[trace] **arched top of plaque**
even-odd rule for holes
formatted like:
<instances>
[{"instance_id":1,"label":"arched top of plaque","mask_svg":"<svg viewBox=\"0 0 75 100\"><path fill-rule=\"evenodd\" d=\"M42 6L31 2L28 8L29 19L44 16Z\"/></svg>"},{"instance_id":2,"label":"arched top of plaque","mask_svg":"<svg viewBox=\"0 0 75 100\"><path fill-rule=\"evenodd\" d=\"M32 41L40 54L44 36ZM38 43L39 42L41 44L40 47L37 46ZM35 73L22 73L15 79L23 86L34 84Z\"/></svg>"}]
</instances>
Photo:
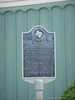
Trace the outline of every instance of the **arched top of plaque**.
<instances>
[{"instance_id":1,"label":"arched top of plaque","mask_svg":"<svg viewBox=\"0 0 75 100\"><path fill-rule=\"evenodd\" d=\"M56 41L55 32L49 32L42 26L38 25L34 27L28 32L22 32L22 76L23 80L28 82L33 83L38 79L42 79L44 83L47 83L51 81L55 80L56 76L56 43L55 45Z\"/></svg>"}]
</instances>

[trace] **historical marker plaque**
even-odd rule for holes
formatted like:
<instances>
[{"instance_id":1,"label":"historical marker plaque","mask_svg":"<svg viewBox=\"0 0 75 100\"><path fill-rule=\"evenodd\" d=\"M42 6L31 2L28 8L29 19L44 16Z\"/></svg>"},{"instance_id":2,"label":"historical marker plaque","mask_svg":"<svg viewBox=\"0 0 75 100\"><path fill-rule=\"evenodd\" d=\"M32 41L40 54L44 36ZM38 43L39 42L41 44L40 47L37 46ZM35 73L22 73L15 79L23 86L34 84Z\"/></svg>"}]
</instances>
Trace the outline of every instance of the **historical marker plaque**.
<instances>
[{"instance_id":1,"label":"historical marker plaque","mask_svg":"<svg viewBox=\"0 0 75 100\"><path fill-rule=\"evenodd\" d=\"M49 32L41 26L38 26L34 27L31 31L27 32L23 32L22 35L22 55L23 71L23 77L55 77L55 33L53 32Z\"/></svg>"}]
</instances>

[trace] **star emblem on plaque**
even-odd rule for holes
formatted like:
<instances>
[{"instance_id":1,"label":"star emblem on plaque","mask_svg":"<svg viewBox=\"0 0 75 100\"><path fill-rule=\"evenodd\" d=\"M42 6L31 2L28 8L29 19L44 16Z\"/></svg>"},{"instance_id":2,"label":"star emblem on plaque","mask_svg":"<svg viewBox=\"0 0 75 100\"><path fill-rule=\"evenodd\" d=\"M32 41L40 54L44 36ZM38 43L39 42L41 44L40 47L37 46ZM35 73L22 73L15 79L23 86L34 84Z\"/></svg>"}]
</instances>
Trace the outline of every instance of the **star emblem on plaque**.
<instances>
[{"instance_id":1,"label":"star emblem on plaque","mask_svg":"<svg viewBox=\"0 0 75 100\"><path fill-rule=\"evenodd\" d=\"M32 32L32 35L36 42L37 41L42 41L44 39L45 35L45 33L43 29L39 28L35 28Z\"/></svg>"},{"instance_id":2,"label":"star emblem on plaque","mask_svg":"<svg viewBox=\"0 0 75 100\"><path fill-rule=\"evenodd\" d=\"M35 34L36 38L40 39L42 37L43 33L38 30L35 32Z\"/></svg>"}]
</instances>

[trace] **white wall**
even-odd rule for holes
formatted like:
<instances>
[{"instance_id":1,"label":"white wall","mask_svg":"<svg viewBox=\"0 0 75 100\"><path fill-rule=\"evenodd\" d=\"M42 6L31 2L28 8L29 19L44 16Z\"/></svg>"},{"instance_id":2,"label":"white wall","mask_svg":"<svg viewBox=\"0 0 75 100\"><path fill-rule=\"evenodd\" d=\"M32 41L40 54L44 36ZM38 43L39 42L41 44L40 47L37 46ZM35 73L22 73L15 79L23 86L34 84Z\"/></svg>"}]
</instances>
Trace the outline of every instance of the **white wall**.
<instances>
[{"instance_id":1,"label":"white wall","mask_svg":"<svg viewBox=\"0 0 75 100\"><path fill-rule=\"evenodd\" d=\"M53 2L66 1L68 0L0 0L0 8L10 7L21 6L30 5L41 4Z\"/></svg>"},{"instance_id":2,"label":"white wall","mask_svg":"<svg viewBox=\"0 0 75 100\"><path fill-rule=\"evenodd\" d=\"M0 2L5 2L16 1L39 1L39 0L0 0ZM48 0L51 2L61 1L65 1L63 0ZM41 0L40 1L44 1L45 0Z\"/></svg>"}]
</instances>

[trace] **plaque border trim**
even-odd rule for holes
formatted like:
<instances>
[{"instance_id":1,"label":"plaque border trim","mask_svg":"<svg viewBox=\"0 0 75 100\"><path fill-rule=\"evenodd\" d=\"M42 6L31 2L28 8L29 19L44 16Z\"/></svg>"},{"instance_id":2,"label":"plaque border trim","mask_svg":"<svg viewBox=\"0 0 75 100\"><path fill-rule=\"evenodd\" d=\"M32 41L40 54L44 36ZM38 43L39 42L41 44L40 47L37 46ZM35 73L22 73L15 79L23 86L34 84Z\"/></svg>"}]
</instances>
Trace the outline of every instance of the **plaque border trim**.
<instances>
[{"instance_id":1,"label":"plaque border trim","mask_svg":"<svg viewBox=\"0 0 75 100\"><path fill-rule=\"evenodd\" d=\"M40 25L37 25L33 27L33 28L32 27L30 31L26 32L22 32L22 36L21 34L22 38L22 79L27 82L32 83L36 83L34 82L38 79L42 79L44 83L47 83L52 81L56 79L56 33L54 32L50 32L45 29L47 28L44 28L44 27ZM47 33L54 33L54 50L55 64L55 77L24 77L23 74L23 34L27 34L33 30L35 28L37 27L40 27L44 29Z\"/></svg>"}]
</instances>

